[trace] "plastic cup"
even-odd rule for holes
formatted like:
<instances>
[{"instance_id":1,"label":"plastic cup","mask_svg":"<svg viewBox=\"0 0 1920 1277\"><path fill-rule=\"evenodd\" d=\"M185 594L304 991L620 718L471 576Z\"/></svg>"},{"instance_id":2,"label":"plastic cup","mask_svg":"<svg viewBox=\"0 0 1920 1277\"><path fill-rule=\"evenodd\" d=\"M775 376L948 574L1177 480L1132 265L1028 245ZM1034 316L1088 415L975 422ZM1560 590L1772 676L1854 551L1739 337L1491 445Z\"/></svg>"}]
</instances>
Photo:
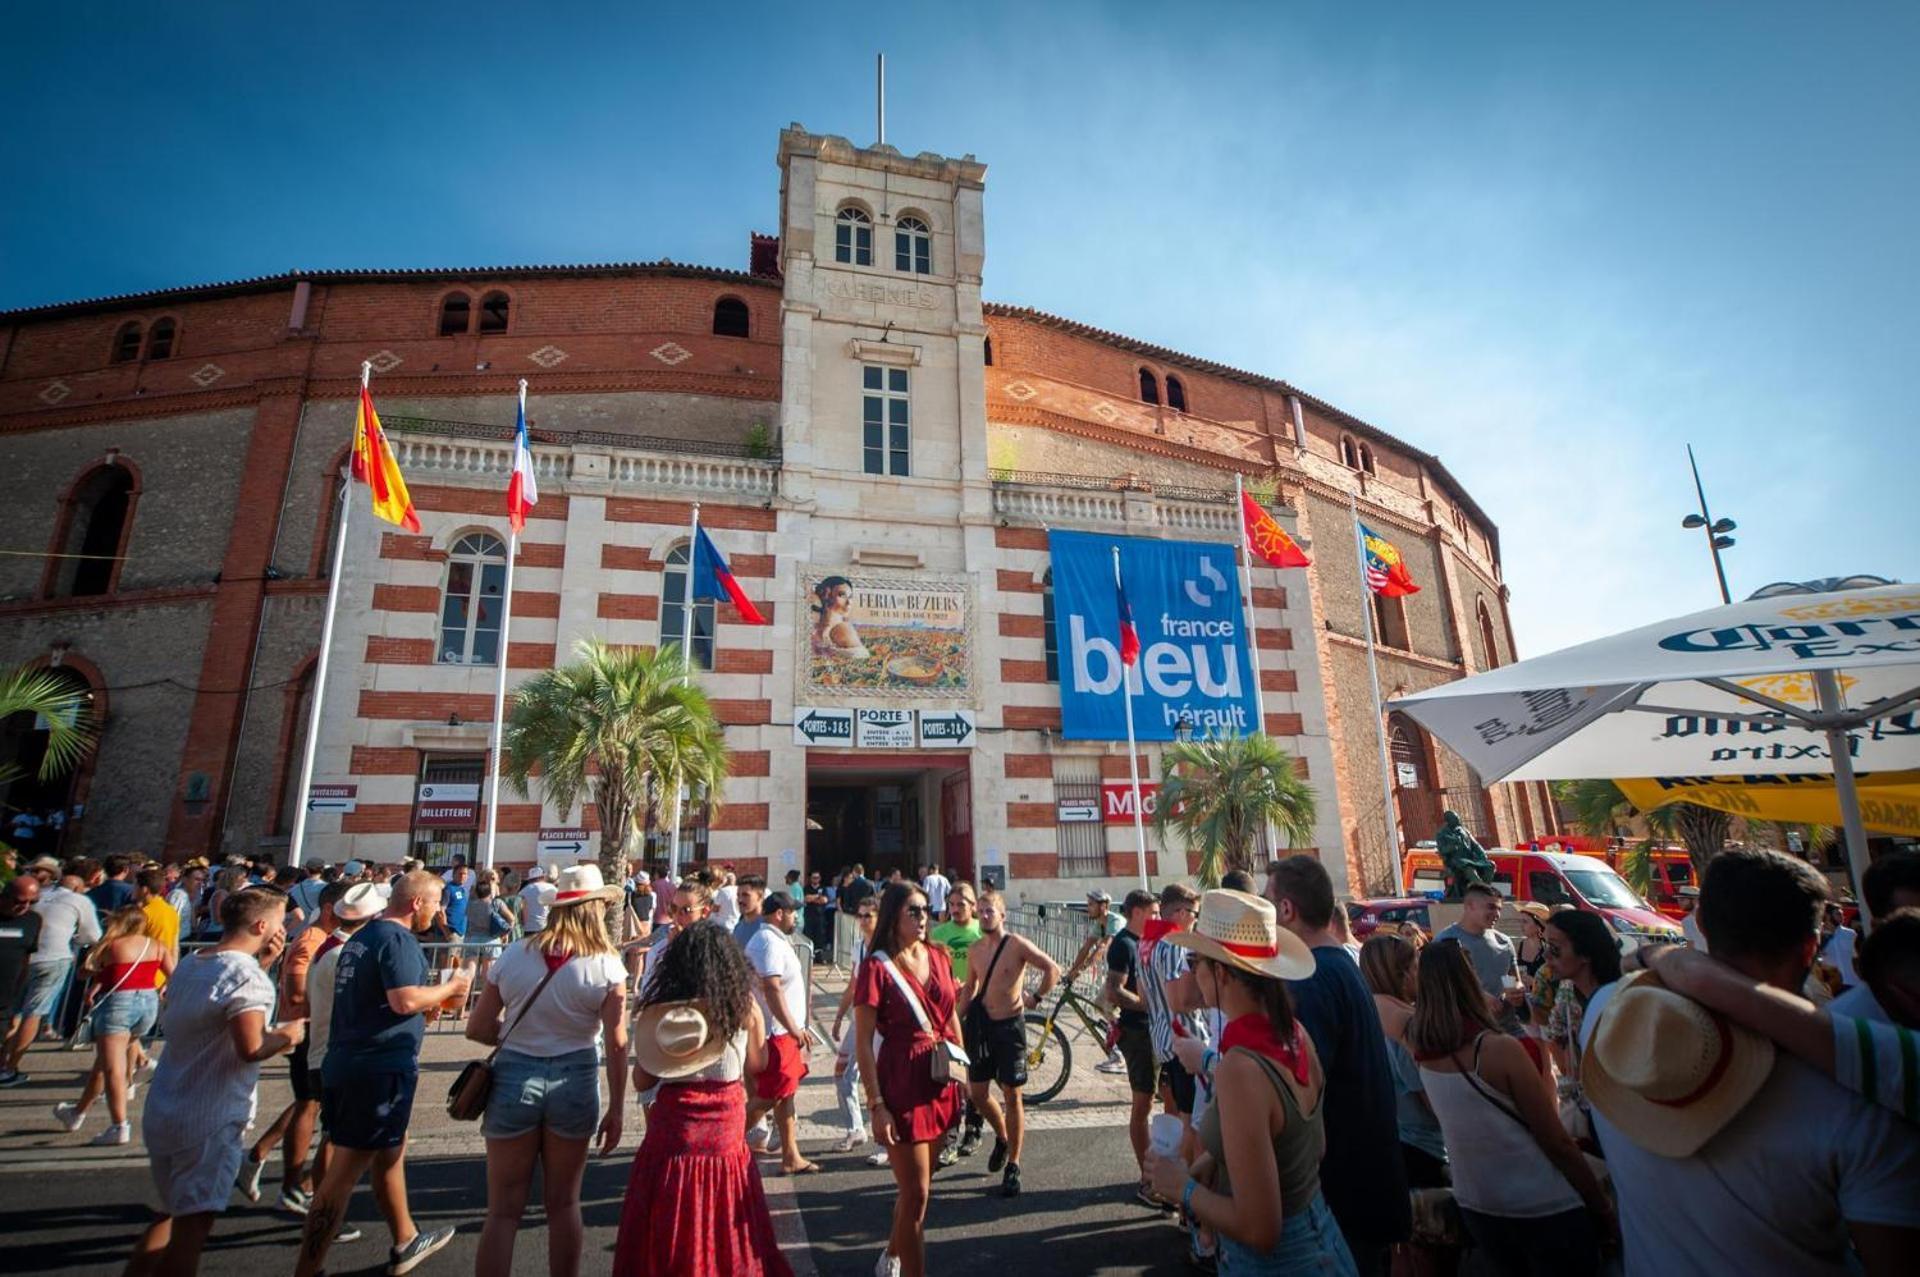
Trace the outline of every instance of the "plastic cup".
<instances>
[{"instance_id":1,"label":"plastic cup","mask_svg":"<svg viewBox=\"0 0 1920 1277\"><path fill-rule=\"evenodd\" d=\"M1149 1122L1149 1140L1152 1151L1163 1157L1175 1156L1179 1151L1184 1132L1184 1125L1180 1117L1164 1113L1152 1115Z\"/></svg>"}]
</instances>

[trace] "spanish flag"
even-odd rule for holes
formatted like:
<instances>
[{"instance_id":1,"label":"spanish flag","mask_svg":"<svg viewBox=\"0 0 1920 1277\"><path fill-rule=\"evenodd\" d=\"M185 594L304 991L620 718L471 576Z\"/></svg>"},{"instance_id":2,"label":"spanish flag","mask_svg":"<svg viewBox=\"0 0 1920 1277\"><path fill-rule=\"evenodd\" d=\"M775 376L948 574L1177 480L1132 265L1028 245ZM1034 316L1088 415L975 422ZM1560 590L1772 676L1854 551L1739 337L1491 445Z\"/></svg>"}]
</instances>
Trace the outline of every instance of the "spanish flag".
<instances>
[{"instance_id":1,"label":"spanish flag","mask_svg":"<svg viewBox=\"0 0 1920 1277\"><path fill-rule=\"evenodd\" d=\"M367 386L363 382L355 428L351 466L352 477L367 484L371 493L371 508L376 516L418 534L421 528L401 472L387 442Z\"/></svg>"}]
</instances>

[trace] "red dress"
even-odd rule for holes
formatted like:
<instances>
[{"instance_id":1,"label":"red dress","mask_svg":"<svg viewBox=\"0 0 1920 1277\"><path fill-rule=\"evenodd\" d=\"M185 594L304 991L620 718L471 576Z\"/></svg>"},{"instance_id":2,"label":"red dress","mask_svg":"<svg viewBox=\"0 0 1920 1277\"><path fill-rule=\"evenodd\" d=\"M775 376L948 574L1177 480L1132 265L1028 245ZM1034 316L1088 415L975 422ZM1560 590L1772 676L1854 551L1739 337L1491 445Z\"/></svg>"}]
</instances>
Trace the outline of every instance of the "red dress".
<instances>
[{"instance_id":1,"label":"red dress","mask_svg":"<svg viewBox=\"0 0 1920 1277\"><path fill-rule=\"evenodd\" d=\"M649 1114L646 1134L633 1162L622 1209L611 1272L616 1277L792 1277L791 1267L779 1249L759 1171L745 1143L745 1090L740 1080L663 1084Z\"/></svg>"},{"instance_id":2,"label":"red dress","mask_svg":"<svg viewBox=\"0 0 1920 1277\"><path fill-rule=\"evenodd\" d=\"M959 1116L963 1092L957 1084L940 1085L933 1082L931 1056L939 1039L922 1031L913 1009L876 957L869 956L863 963L857 981L854 1005L876 1008L876 1031L881 1040L876 1066L878 1087L901 1139L911 1143L938 1140ZM940 1036L949 1033L957 995L949 954L940 946L924 945L929 961L927 982L923 986L905 966L895 963L895 968L918 993L929 1023Z\"/></svg>"}]
</instances>

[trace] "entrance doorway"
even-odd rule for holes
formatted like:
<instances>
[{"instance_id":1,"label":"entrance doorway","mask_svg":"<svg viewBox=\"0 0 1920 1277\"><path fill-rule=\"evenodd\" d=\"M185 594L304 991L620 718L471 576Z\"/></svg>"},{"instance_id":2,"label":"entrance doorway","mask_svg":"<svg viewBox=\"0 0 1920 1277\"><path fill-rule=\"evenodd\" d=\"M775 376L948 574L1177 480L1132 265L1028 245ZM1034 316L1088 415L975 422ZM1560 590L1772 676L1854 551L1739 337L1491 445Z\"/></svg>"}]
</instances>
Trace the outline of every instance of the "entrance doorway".
<instances>
[{"instance_id":1,"label":"entrance doorway","mask_svg":"<svg viewBox=\"0 0 1920 1277\"><path fill-rule=\"evenodd\" d=\"M21 864L40 855L64 856L78 853L80 842L76 826L84 811L82 777L91 773L93 754L89 752L73 766L42 777L41 770L50 737L47 720L24 710L0 721L0 834L17 850ZM86 695L89 714L97 714L89 680L70 667L45 671L66 691Z\"/></svg>"},{"instance_id":2,"label":"entrance doorway","mask_svg":"<svg viewBox=\"0 0 1920 1277\"><path fill-rule=\"evenodd\" d=\"M1403 713L1395 712L1388 717L1390 755L1394 771L1393 782L1400 833L1404 846L1409 847L1420 840L1433 838L1441 823L1441 795L1435 782L1431 748L1424 731Z\"/></svg>"},{"instance_id":3,"label":"entrance doorway","mask_svg":"<svg viewBox=\"0 0 1920 1277\"><path fill-rule=\"evenodd\" d=\"M887 756L809 752L808 759L806 813L807 868L832 881L848 864L863 863L870 878L883 879L895 869L917 880L921 866L938 863L955 881L973 875L970 756L963 753L916 753Z\"/></svg>"}]
</instances>

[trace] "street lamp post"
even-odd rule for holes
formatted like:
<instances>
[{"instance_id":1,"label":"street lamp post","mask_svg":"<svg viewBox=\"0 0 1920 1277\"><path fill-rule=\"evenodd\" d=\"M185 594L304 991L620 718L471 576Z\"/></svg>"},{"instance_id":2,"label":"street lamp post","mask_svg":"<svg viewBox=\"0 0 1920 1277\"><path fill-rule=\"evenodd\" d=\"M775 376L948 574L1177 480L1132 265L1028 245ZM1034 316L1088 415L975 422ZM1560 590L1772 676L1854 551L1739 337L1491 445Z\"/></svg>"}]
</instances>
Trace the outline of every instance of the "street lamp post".
<instances>
[{"instance_id":1,"label":"street lamp post","mask_svg":"<svg viewBox=\"0 0 1920 1277\"><path fill-rule=\"evenodd\" d=\"M1681 521L1684 529L1705 529L1723 604L1730 604L1730 594L1720 552L1735 545L1735 539L1730 534L1738 525L1730 518L1713 519L1708 507L1696 459L1690 443L1687 449L1699 503L1699 512L1689 514Z\"/></svg>"}]
</instances>

